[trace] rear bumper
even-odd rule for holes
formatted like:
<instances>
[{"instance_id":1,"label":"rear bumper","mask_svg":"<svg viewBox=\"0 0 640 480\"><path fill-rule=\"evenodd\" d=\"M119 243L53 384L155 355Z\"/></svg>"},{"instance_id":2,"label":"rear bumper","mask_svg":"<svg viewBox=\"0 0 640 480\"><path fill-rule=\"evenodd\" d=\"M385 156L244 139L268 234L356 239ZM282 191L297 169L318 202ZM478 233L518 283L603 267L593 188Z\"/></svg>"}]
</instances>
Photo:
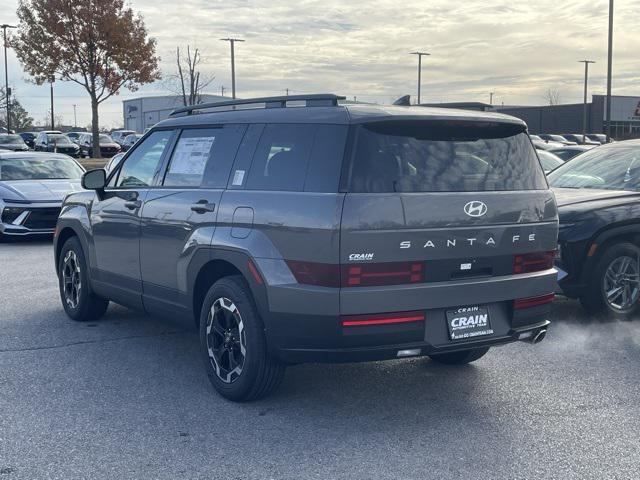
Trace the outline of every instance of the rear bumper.
<instances>
[{"instance_id":1,"label":"rear bumper","mask_svg":"<svg viewBox=\"0 0 640 480\"><path fill-rule=\"evenodd\" d=\"M458 351L468 349L502 345L518 341L528 341L537 333L545 329L550 325L550 321L545 319L522 327L510 329L506 334L493 336L473 341L453 342L446 344L434 345L426 341L401 343L389 345L368 346L347 348L281 348L274 351L277 358L288 363L298 363L315 362L332 363L353 362L386 360Z\"/></svg>"},{"instance_id":2,"label":"rear bumper","mask_svg":"<svg viewBox=\"0 0 640 480\"><path fill-rule=\"evenodd\" d=\"M291 285L269 286L268 291L270 310L265 316L269 345L275 355L282 360L293 363L314 361L331 362L378 360L397 358L400 350L420 350L414 355L422 355L510 343L547 327L551 306L547 304L514 310L514 299L542 296L553 292L557 289L555 269L545 271L529 274L470 280L385 287L336 289ZM450 339L446 319L446 311L468 306L480 306L488 308L493 334L455 342ZM424 320L410 323L342 327L341 315L361 315L410 311L424 312Z\"/></svg>"}]
</instances>

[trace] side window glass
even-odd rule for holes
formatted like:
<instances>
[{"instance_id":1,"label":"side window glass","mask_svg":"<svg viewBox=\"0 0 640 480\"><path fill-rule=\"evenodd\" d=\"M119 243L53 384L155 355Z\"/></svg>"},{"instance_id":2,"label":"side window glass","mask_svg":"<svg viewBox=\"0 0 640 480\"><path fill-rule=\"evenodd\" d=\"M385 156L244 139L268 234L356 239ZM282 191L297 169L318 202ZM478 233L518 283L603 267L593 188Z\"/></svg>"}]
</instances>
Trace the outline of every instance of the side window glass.
<instances>
[{"instance_id":1,"label":"side window glass","mask_svg":"<svg viewBox=\"0 0 640 480\"><path fill-rule=\"evenodd\" d=\"M299 191L303 190L306 172L314 135L315 125L274 124L266 126L254 155L246 188L256 190Z\"/></svg>"},{"instance_id":2,"label":"side window glass","mask_svg":"<svg viewBox=\"0 0 640 480\"><path fill-rule=\"evenodd\" d=\"M151 184L163 154L174 132L172 131L157 131L148 136L144 142L139 145L126 160L120 170L117 183L117 187L146 187Z\"/></svg>"},{"instance_id":3,"label":"side window glass","mask_svg":"<svg viewBox=\"0 0 640 480\"><path fill-rule=\"evenodd\" d=\"M170 187L182 186L189 187L197 187L222 188L226 186L232 164L245 126L241 125L228 125L223 127L210 129L188 129L183 131L173 152L163 185Z\"/></svg>"},{"instance_id":4,"label":"side window glass","mask_svg":"<svg viewBox=\"0 0 640 480\"><path fill-rule=\"evenodd\" d=\"M308 192L314 192L333 193L338 192L343 161L348 131L348 127L344 125L318 125L315 134L312 151L306 176L304 190Z\"/></svg>"}]
</instances>

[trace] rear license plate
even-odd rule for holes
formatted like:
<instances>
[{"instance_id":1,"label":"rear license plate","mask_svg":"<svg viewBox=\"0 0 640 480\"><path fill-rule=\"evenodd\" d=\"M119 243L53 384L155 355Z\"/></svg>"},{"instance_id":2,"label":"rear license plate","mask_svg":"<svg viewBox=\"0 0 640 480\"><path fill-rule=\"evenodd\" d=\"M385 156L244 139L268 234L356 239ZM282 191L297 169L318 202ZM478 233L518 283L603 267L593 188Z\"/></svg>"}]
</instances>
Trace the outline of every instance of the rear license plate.
<instances>
[{"instance_id":1,"label":"rear license plate","mask_svg":"<svg viewBox=\"0 0 640 480\"><path fill-rule=\"evenodd\" d=\"M447 326L451 340L462 340L482 336L490 335L494 333L490 321L488 308L481 306L470 306L446 311Z\"/></svg>"}]
</instances>

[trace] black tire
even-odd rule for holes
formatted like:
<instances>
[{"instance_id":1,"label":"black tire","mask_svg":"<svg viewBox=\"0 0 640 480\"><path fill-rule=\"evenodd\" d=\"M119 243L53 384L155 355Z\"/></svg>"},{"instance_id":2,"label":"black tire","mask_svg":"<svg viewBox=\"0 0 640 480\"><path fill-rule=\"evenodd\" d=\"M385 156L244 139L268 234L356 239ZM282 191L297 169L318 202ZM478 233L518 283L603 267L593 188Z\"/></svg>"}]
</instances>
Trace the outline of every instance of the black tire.
<instances>
[{"instance_id":1,"label":"black tire","mask_svg":"<svg viewBox=\"0 0 640 480\"><path fill-rule=\"evenodd\" d=\"M87 273L87 264L81 244L77 237L71 237L63 244L58 263L58 272L60 296L65 311L69 317L76 321L90 321L97 320L103 316L108 307L109 301L97 296L92 292ZM79 279L79 288L69 289L70 284L75 284L75 278ZM69 282L69 271L76 271L76 276ZM76 292L71 294L70 290Z\"/></svg>"},{"instance_id":2,"label":"black tire","mask_svg":"<svg viewBox=\"0 0 640 480\"><path fill-rule=\"evenodd\" d=\"M439 363L449 365L464 365L475 361L481 358L489 351L490 347L485 347L481 348L477 348L453 352L428 355L432 360Z\"/></svg>"},{"instance_id":3,"label":"black tire","mask_svg":"<svg viewBox=\"0 0 640 480\"><path fill-rule=\"evenodd\" d=\"M593 315L602 315L614 317L626 318L638 313L640 290L634 292L633 284L640 288L637 283L628 282L629 287L632 294L631 298L636 298L628 306L620 308L614 307L615 303L620 304L615 297L612 302L608 300L605 291L605 277L609 268L615 268L616 262L621 262L621 259L627 258L636 259L635 265L630 265L638 274L638 279L640 279L640 273L637 261L640 257L640 248L634 244L626 242L621 242L610 245L602 252L597 260L585 291L580 297L580 302L587 312Z\"/></svg>"},{"instance_id":4,"label":"black tire","mask_svg":"<svg viewBox=\"0 0 640 480\"><path fill-rule=\"evenodd\" d=\"M283 379L285 366L269 355L264 329L248 286L242 276L229 276L219 280L209 289L202 306L199 331L200 335L201 353L209 379L216 390L225 398L238 402L255 400L267 396L277 388ZM240 364L240 373L237 369Z\"/></svg>"}]
</instances>

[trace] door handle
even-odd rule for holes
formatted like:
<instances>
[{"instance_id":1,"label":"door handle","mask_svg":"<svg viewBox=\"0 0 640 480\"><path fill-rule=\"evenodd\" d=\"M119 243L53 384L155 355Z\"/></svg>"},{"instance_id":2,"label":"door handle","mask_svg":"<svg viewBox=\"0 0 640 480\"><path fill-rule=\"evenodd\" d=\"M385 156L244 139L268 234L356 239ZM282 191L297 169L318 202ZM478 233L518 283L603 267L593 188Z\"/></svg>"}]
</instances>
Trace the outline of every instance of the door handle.
<instances>
[{"instance_id":1,"label":"door handle","mask_svg":"<svg viewBox=\"0 0 640 480\"><path fill-rule=\"evenodd\" d=\"M191 210L197 213L202 214L209 212L214 212L215 210L215 203L210 203L206 200L202 199L204 200L200 200L194 204L191 205Z\"/></svg>"},{"instance_id":2,"label":"door handle","mask_svg":"<svg viewBox=\"0 0 640 480\"><path fill-rule=\"evenodd\" d=\"M131 210L139 209L142 203L140 200L132 200L124 202L124 206L128 209Z\"/></svg>"}]
</instances>

